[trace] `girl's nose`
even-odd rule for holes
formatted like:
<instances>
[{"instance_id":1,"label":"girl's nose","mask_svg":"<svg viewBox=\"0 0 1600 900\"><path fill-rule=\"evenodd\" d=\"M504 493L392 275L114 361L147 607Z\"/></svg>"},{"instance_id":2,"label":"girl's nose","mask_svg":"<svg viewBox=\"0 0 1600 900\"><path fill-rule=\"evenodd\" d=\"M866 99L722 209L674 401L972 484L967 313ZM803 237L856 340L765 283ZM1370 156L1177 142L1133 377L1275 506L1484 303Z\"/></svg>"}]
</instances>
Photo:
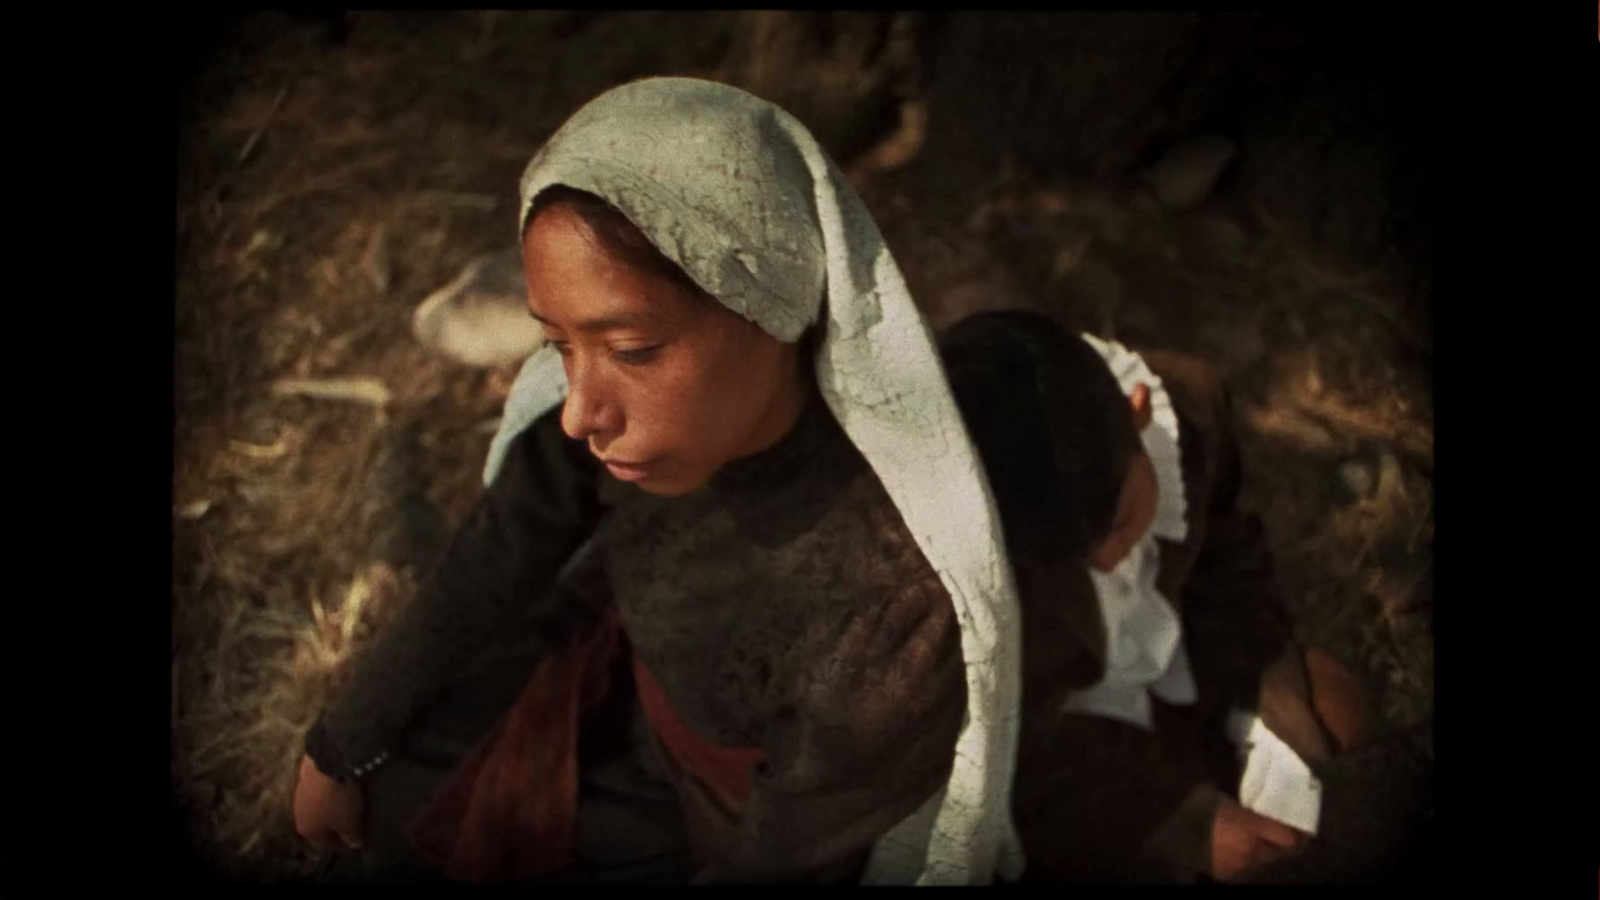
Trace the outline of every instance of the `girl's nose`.
<instances>
[{"instance_id":1,"label":"girl's nose","mask_svg":"<svg viewBox=\"0 0 1600 900\"><path fill-rule=\"evenodd\" d=\"M569 390L561 417L561 427L569 438L586 441L614 433L617 415L614 403L607 397L601 384L581 365L570 365L567 372Z\"/></svg>"}]
</instances>

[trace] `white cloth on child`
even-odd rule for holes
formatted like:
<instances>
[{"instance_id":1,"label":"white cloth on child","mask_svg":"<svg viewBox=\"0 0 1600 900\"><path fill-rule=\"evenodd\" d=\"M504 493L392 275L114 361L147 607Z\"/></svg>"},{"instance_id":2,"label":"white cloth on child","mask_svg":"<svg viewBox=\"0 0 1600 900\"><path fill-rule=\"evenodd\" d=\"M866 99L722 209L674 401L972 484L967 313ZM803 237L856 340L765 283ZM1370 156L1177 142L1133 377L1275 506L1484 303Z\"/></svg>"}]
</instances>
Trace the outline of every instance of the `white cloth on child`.
<instances>
[{"instance_id":1,"label":"white cloth on child","mask_svg":"<svg viewBox=\"0 0 1600 900\"><path fill-rule=\"evenodd\" d=\"M1245 757L1245 765L1239 790L1239 803L1246 808L1312 835L1318 832L1322 794L1320 781L1293 749L1269 729L1256 714L1241 712L1234 713L1229 722L1229 735Z\"/></svg>"},{"instance_id":2,"label":"white cloth on child","mask_svg":"<svg viewBox=\"0 0 1600 900\"><path fill-rule=\"evenodd\" d=\"M1140 356L1117 343L1084 334L1084 338L1103 358L1126 395L1142 382L1150 391L1152 422L1141 434L1142 443L1155 468L1158 485L1157 511L1151 529L1111 573L1090 569L1106 634L1106 668L1101 681L1068 697L1062 711L1097 714L1152 730L1151 692L1170 703L1192 703L1198 697L1182 639L1181 623L1175 610L1155 585L1161 567L1157 537L1180 542L1188 535L1177 416L1164 385Z\"/></svg>"}]
</instances>

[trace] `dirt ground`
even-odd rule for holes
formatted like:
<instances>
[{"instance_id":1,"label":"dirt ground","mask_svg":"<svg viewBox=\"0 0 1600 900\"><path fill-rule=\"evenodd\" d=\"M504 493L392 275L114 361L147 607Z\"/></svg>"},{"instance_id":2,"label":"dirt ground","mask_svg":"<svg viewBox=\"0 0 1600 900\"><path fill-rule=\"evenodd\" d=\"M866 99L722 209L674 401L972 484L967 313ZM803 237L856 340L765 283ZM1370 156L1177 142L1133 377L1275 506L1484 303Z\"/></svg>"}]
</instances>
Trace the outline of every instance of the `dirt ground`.
<instances>
[{"instance_id":1,"label":"dirt ground","mask_svg":"<svg viewBox=\"0 0 1600 900\"><path fill-rule=\"evenodd\" d=\"M1123 341L1198 351L1218 363L1234 393L1246 458L1248 501L1263 514L1299 634L1349 661L1372 685L1376 726L1371 744L1328 769L1323 834L1303 858L1265 876L1277 882L1375 882L1432 875L1432 407L1429 249L1413 140L1392 127L1411 99L1380 51L1344 48L1342 29L1262 17L1095 15L1008 17L864 14L455 12L294 17L272 14L221 21L197 52L180 100L176 308L172 699L174 797L198 860L234 878L279 880L306 876L316 862L293 835L288 804L302 737L351 659L411 593L416 575L475 498L489 432L516 366L476 370L429 354L409 333L411 309L476 256L514 243L515 184L527 159L571 111L609 86L650 74L698 75L737 84L791 108L850 171L936 328L978 309L1027 306ZM1214 187L1192 202L1176 202L1155 175L1168 150L1199 134L1224 134L1238 150ZM388 395L382 403L325 400L273 391L279 379L374 379Z\"/></svg>"}]
</instances>

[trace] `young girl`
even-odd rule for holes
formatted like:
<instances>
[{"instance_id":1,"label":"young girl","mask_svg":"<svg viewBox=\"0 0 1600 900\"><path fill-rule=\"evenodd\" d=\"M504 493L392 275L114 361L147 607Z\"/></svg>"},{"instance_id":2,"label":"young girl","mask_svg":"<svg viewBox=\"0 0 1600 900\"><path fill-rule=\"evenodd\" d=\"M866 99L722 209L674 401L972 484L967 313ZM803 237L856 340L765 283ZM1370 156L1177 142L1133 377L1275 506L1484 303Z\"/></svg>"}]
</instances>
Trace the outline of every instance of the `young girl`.
<instances>
[{"instance_id":1,"label":"young girl","mask_svg":"<svg viewBox=\"0 0 1600 900\"><path fill-rule=\"evenodd\" d=\"M1316 826L1319 787L1304 762L1322 762L1357 739L1361 729L1360 696L1353 676L1325 653L1296 650L1274 590L1269 556L1258 520L1237 508L1240 472L1226 393L1202 360L1170 353L1134 354L1117 344L1073 337L1040 315L1009 312L974 315L941 336L949 377L998 502L1026 622L1023 730L1014 803L1032 878L1100 881L1234 879L1299 849ZM1248 763L1241 774L1237 743L1248 747Z\"/></svg>"},{"instance_id":2,"label":"young girl","mask_svg":"<svg viewBox=\"0 0 1600 900\"><path fill-rule=\"evenodd\" d=\"M1021 661L1017 603L987 482L958 415L928 330L864 205L800 123L777 108L733 88L689 79L651 79L616 88L583 108L535 155L523 179L520 223L530 308L549 342L520 372L485 471L486 491L424 589L379 639L309 737L294 804L298 831L325 850L364 844L368 875L432 871L463 879L976 882L1020 876L1023 860L1010 813ZM461 678L522 633L535 648ZM509 696L513 708L470 754L464 744Z\"/></svg>"}]
</instances>

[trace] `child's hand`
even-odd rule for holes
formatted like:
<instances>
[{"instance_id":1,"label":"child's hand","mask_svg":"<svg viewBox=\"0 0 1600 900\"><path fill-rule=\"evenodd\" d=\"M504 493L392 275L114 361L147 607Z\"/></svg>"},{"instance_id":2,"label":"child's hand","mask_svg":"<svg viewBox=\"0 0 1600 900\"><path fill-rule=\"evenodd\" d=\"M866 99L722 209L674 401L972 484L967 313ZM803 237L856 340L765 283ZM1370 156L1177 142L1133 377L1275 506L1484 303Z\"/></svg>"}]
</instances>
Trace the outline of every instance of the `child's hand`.
<instances>
[{"instance_id":1,"label":"child's hand","mask_svg":"<svg viewBox=\"0 0 1600 900\"><path fill-rule=\"evenodd\" d=\"M1264 672L1260 700L1261 716L1265 724L1307 762L1317 766L1361 743L1367 730L1365 700L1359 679L1345 666L1326 652L1313 648L1302 653L1293 649Z\"/></svg>"},{"instance_id":2,"label":"child's hand","mask_svg":"<svg viewBox=\"0 0 1600 900\"><path fill-rule=\"evenodd\" d=\"M1229 798L1222 798L1213 821L1211 844L1211 876L1219 881L1234 881L1263 866L1289 857L1301 851L1309 840L1309 836L1289 826L1248 810Z\"/></svg>"},{"instance_id":3,"label":"child's hand","mask_svg":"<svg viewBox=\"0 0 1600 900\"><path fill-rule=\"evenodd\" d=\"M356 849L361 846L361 823L363 807L362 789L357 785L343 785L321 772L307 755L302 761L293 800L293 814L296 831L320 852L337 852Z\"/></svg>"},{"instance_id":4,"label":"child's hand","mask_svg":"<svg viewBox=\"0 0 1600 900\"><path fill-rule=\"evenodd\" d=\"M1305 652L1306 667L1314 694L1314 707L1319 717L1338 744L1341 751L1347 751L1363 743L1367 734L1369 717L1366 698L1360 678L1346 666L1330 654L1315 647Z\"/></svg>"}]
</instances>

